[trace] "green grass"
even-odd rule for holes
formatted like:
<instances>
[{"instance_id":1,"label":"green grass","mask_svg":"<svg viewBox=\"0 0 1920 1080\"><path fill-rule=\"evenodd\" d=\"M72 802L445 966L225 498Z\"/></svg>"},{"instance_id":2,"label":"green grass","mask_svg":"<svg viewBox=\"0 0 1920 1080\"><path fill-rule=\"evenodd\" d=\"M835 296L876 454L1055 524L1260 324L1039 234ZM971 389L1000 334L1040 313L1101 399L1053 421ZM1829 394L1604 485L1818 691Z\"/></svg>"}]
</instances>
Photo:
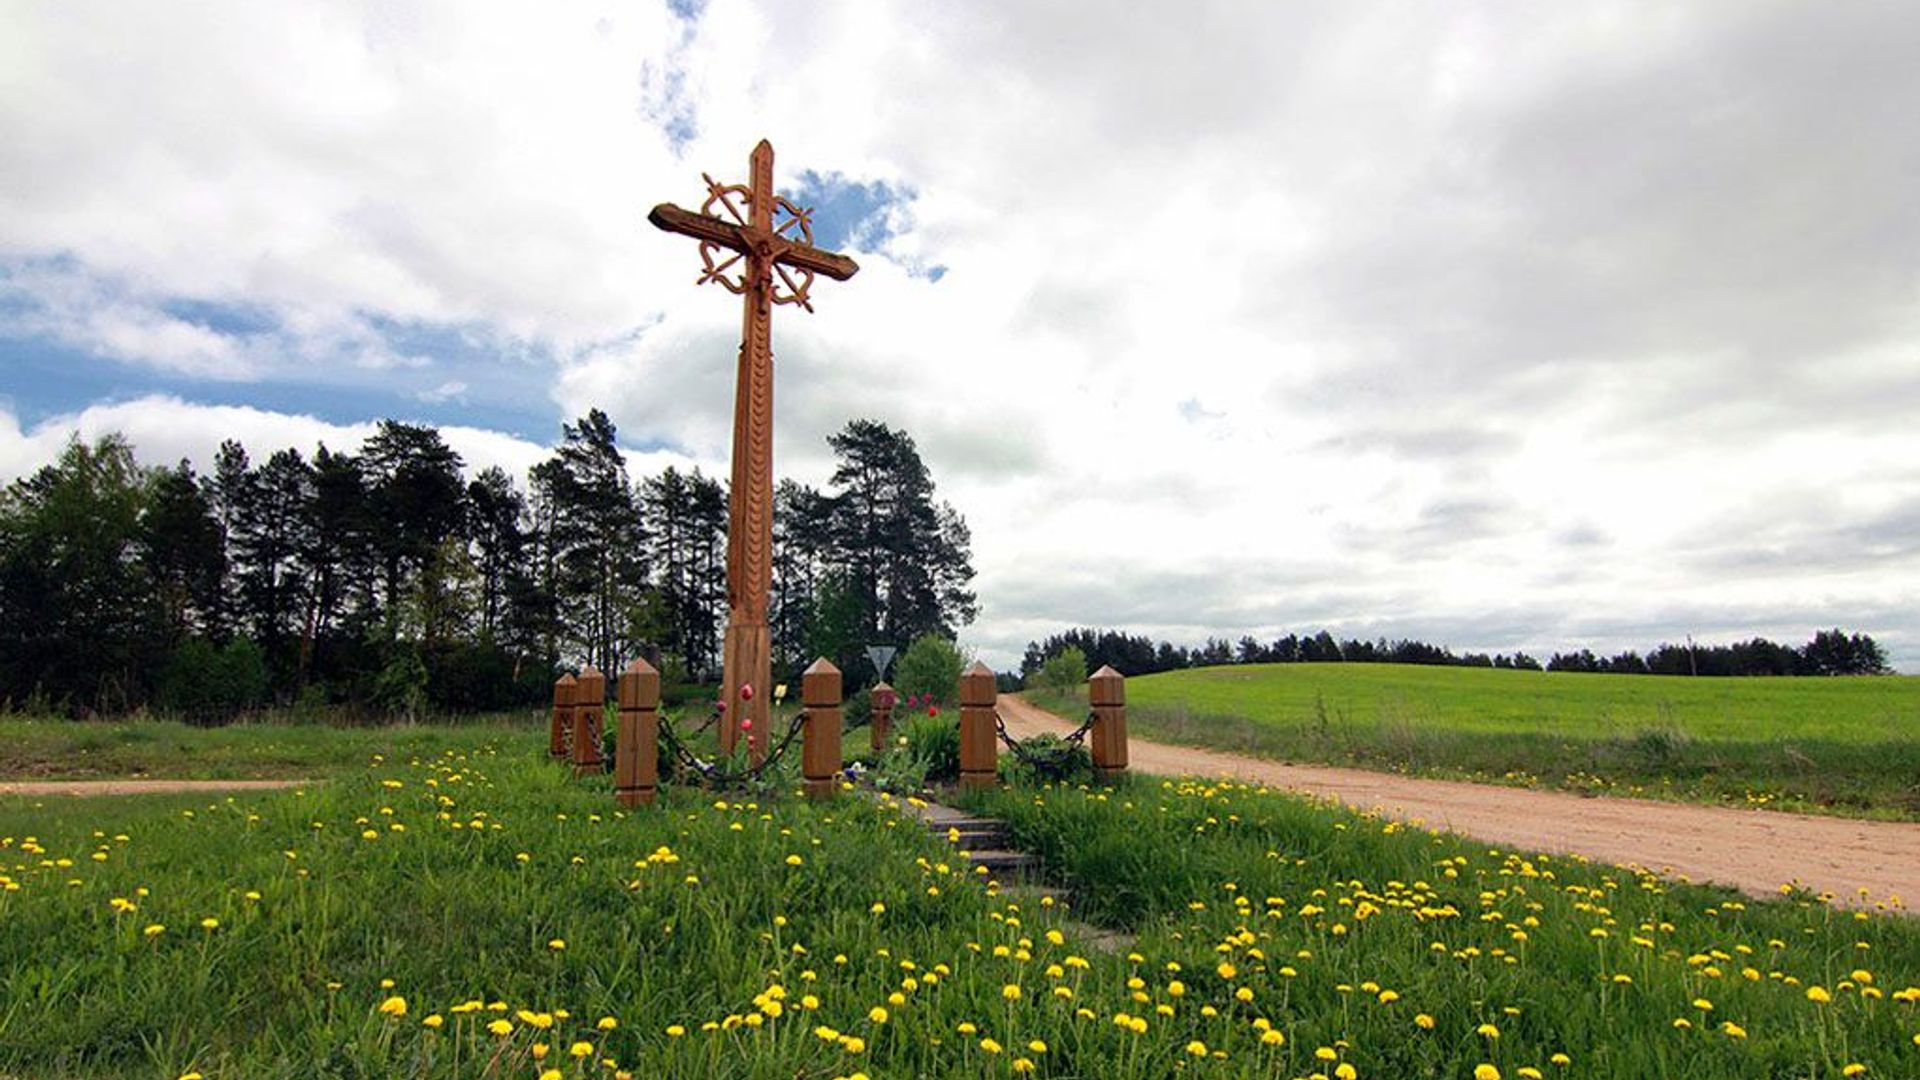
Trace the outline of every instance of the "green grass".
<instances>
[{"instance_id":1,"label":"green grass","mask_svg":"<svg viewBox=\"0 0 1920 1080\"><path fill-rule=\"evenodd\" d=\"M1277 1076L1465 1077L1480 1063L1574 1077L1829 1077L1856 1061L1887 1077L1920 1073L1920 1017L1906 990L1920 971L1920 922L1840 912L1804 896L1762 904L1570 860L1503 853L1270 792L1218 785L1010 791L978 796L1073 885L1084 917L1140 934L1133 953L1096 952L1058 906L995 892L893 804L848 795L828 805L795 798L788 782L756 797L671 790L662 806L619 813L604 779L576 782L545 759L542 730L435 730L433 752L383 756L306 789L267 794L56 800L0 799L0 1075L219 1077L686 1076L795 1078L1012 1075L1018 1061L1056 1077ZM335 732L343 757L365 753L361 732ZM1817 1006L1804 993L1817 983L1835 999ZM1726 1019L1749 1032L1742 1041L1713 1026Z\"/></svg>"},{"instance_id":2,"label":"green grass","mask_svg":"<svg viewBox=\"0 0 1920 1080\"><path fill-rule=\"evenodd\" d=\"M1555 673L1383 664L1297 664L1232 666L1172 672L1128 680L1129 728L1140 735L1284 759L1539 786L1893 818L1920 819L1920 677L1702 678ZM1078 699L1036 693L1036 702L1073 716L1084 711L1084 691Z\"/></svg>"},{"instance_id":3,"label":"green grass","mask_svg":"<svg viewBox=\"0 0 1920 1080\"><path fill-rule=\"evenodd\" d=\"M458 726L415 724L352 727L322 724L240 723L217 727L200 727L160 720L96 721L15 717L0 718L0 780L195 779L297 779L323 777L362 769L375 754L399 757L438 753L446 748L471 746L475 737L504 738L511 730L530 731L541 722L530 712L524 715L496 714L469 719Z\"/></svg>"},{"instance_id":4,"label":"green grass","mask_svg":"<svg viewBox=\"0 0 1920 1080\"><path fill-rule=\"evenodd\" d=\"M1075 890L1087 917L1140 932L1132 970L1142 982L1139 999L1102 1006L1142 1017L1177 1044L1196 1038L1242 1065L1274 1052L1277 1075L1333 1074L1335 1065L1312 1056L1321 1047L1365 1077L1471 1077L1476 1066L1492 1065L1510 1079L1527 1067L1552 1077L1834 1077L1850 1064L1866 1064L1869 1076L1920 1076L1920 922L1839 910L1804 894L1757 903L1727 891L1679 885L1582 860L1505 851L1253 787L1222 783L1137 780L1113 792L1081 789L1003 790L970 797L970 806L1008 820L1020 845L1041 854ZM1287 1040L1273 1049L1256 1043L1255 1019L1270 1021ZM1832 998L1825 1004L1809 999L1814 986ZM1211 1006L1221 1022L1195 1016Z\"/></svg>"}]
</instances>

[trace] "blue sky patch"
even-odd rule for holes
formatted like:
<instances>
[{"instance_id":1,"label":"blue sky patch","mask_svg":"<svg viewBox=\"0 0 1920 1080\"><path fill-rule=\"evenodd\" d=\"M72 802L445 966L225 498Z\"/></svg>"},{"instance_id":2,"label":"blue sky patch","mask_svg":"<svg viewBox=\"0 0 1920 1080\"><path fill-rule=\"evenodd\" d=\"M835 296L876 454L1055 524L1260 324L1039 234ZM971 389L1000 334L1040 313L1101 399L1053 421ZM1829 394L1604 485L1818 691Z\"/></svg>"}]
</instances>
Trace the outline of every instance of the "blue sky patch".
<instances>
[{"instance_id":1,"label":"blue sky patch","mask_svg":"<svg viewBox=\"0 0 1920 1080\"><path fill-rule=\"evenodd\" d=\"M838 250L855 245L871 250L881 247L912 219L906 211L917 194L911 189L892 185L881 179L864 183L852 180L837 171L823 174L809 169L801 174L799 187L780 192L799 206L813 208L814 243L818 246ZM889 214L896 207L902 210L901 214Z\"/></svg>"},{"instance_id":2,"label":"blue sky patch","mask_svg":"<svg viewBox=\"0 0 1920 1080\"><path fill-rule=\"evenodd\" d=\"M49 308L48 301L20 285L29 271L61 264L44 261L0 267L0 402L25 428L96 405L165 394L204 404L246 405L266 410L309 415L343 425L382 416L488 428L543 442L556 437L559 421L550 396L554 357L544 346L497 336L485 325L420 322L361 312L358 322L364 333L317 344L298 341L269 307L185 297L143 301L156 314L188 323L243 345L258 369L235 378L198 376L127 358L49 329L43 320L75 317ZM99 298L127 303L117 288L93 280ZM65 264L66 272L81 276L85 269ZM374 362L385 356L398 357L399 363Z\"/></svg>"}]
</instances>

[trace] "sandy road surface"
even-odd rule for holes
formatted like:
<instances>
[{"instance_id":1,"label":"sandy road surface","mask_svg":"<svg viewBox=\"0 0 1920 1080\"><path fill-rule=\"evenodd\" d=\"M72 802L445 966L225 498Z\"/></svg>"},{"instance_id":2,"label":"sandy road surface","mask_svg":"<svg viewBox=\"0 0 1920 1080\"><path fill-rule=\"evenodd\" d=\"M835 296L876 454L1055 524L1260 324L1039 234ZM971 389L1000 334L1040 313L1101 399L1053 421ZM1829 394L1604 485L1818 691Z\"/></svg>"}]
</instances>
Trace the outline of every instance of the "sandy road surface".
<instances>
[{"instance_id":1,"label":"sandy road surface","mask_svg":"<svg viewBox=\"0 0 1920 1080\"><path fill-rule=\"evenodd\" d=\"M1421 779L1344 768L1294 765L1218 752L1144 741L1136 736L1128 741L1131 768L1161 775L1226 776L1338 799L1354 807L1446 829L1497 845L1579 855L1610 863L1641 866L1675 876L1733 886L1755 895L1776 894L1781 883L1796 881L1813 890L1832 892L1844 902L1859 903L1858 889L1868 889L1870 903L1896 897L1920 909L1920 823L1876 822L1610 797L1597 797L1441 780ZM1012 735L1070 731L1074 724L1015 697L1002 694L998 707Z\"/></svg>"},{"instance_id":2,"label":"sandy road surface","mask_svg":"<svg viewBox=\"0 0 1920 1080\"><path fill-rule=\"evenodd\" d=\"M310 785L312 780L159 780L45 781L0 782L0 795L42 796L46 795L83 796L253 791L289 788Z\"/></svg>"}]
</instances>

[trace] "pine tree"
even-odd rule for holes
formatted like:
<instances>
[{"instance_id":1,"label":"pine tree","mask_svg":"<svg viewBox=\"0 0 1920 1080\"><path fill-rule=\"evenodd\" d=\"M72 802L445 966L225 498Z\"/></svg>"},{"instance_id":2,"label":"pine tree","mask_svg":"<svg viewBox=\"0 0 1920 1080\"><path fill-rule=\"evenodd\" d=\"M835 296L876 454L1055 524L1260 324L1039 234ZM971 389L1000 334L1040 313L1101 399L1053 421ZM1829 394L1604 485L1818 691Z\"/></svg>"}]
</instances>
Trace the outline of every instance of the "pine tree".
<instances>
[{"instance_id":1,"label":"pine tree","mask_svg":"<svg viewBox=\"0 0 1920 1080\"><path fill-rule=\"evenodd\" d=\"M614 424L598 409L563 429L563 441L554 456L534 467L534 483L547 503L559 626L583 659L604 671L616 671L627 647L636 607L645 603L645 562L640 553L645 538L622 456L616 444Z\"/></svg>"},{"instance_id":2,"label":"pine tree","mask_svg":"<svg viewBox=\"0 0 1920 1080\"><path fill-rule=\"evenodd\" d=\"M834 560L863 609L862 629L870 641L909 641L928 632L950 637L978 611L974 595L965 587L974 575L970 562L970 538L963 519L949 507L933 501L934 483L910 436L872 420L855 420L828 441L840 459L831 479L833 487Z\"/></svg>"},{"instance_id":3,"label":"pine tree","mask_svg":"<svg viewBox=\"0 0 1920 1080\"><path fill-rule=\"evenodd\" d=\"M155 472L139 525L139 556L154 587L156 600L169 637L176 642L190 634L210 634L222 602L220 592L226 569L223 535L208 498L190 463L183 459L176 467Z\"/></svg>"}]
</instances>

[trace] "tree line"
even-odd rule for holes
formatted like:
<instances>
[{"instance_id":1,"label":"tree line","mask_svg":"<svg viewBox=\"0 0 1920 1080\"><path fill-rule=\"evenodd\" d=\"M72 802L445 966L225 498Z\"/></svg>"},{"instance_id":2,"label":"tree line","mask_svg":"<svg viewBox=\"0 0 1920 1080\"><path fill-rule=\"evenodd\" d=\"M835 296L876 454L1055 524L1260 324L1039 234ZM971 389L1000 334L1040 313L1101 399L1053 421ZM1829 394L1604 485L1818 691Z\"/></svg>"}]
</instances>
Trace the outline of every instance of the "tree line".
<instances>
[{"instance_id":1,"label":"tree line","mask_svg":"<svg viewBox=\"0 0 1920 1080\"><path fill-rule=\"evenodd\" d=\"M206 476L187 463L144 468L123 436L70 442L57 461L0 491L0 705L80 714L149 708L211 719L270 704L405 714L493 709L545 701L558 670L589 663L609 672L635 656L648 655L676 684L716 679L726 600L727 489L720 480L673 468L633 481L608 416L596 409L563 428L561 443L520 482L497 466L473 472L433 427L386 420L355 450L278 448L261 458L236 441L223 442ZM965 519L942 502L909 434L873 420L855 420L829 439L837 465L825 490L783 480L776 500L773 610L777 673L793 677L815 654L833 656L859 678L866 643L904 643L929 632L951 636L977 613Z\"/></svg>"},{"instance_id":2,"label":"tree line","mask_svg":"<svg viewBox=\"0 0 1920 1080\"><path fill-rule=\"evenodd\" d=\"M1797 648L1758 638L1729 645L1662 644L1643 654L1629 650L1612 657L1599 657L1587 650L1553 654L1545 664L1526 653L1459 652L1411 639L1340 640L1324 629L1309 636L1291 633L1267 643L1247 634L1236 642L1213 636L1197 647L1179 646L1114 629L1074 628L1028 644L1020 666L1023 679L1037 675L1053 657L1077 648L1091 671L1107 664L1130 676L1187 668L1235 664L1335 662L1416 664L1530 670L1717 676L1748 675L1874 675L1891 673L1883 650L1868 634L1820 630L1805 646Z\"/></svg>"}]
</instances>

